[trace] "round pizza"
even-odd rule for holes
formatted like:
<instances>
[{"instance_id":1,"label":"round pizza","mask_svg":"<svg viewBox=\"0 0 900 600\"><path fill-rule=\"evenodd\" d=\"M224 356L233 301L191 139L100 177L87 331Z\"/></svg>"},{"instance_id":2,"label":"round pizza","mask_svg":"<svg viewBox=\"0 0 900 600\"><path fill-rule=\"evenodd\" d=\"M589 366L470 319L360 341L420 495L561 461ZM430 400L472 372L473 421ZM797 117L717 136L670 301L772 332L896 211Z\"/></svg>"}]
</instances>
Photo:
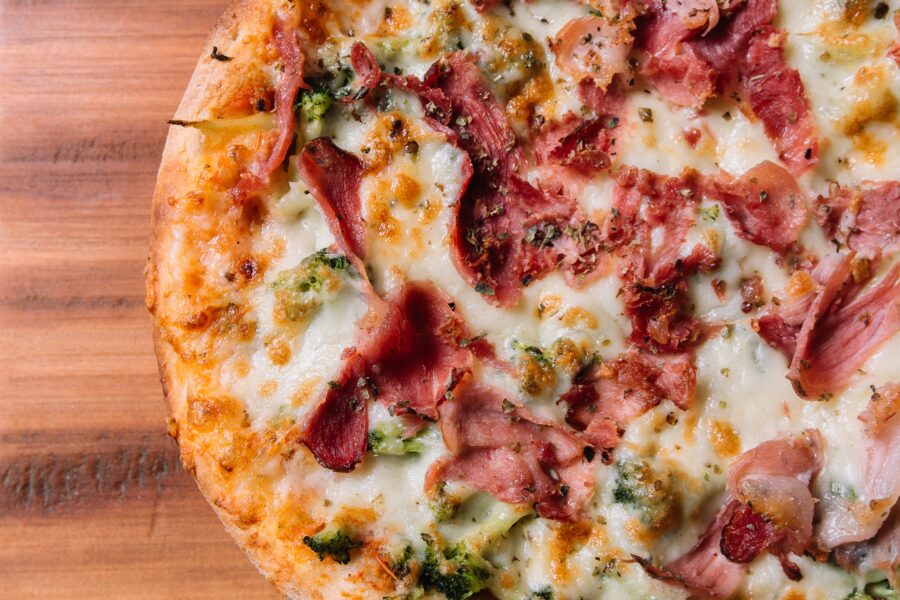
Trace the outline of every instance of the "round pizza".
<instances>
[{"instance_id":1,"label":"round pizza","mask_svg":"<svg viewBox=\"0 0 900 600\"><path fill-rule=\"evenodd\" d=\"M241 0L224 13L211 35L171 127L155 191L147 289L163 386L182 461L230 533L259 569L288 598L568 600L634 598L897 599L900 533L900 4L889 0Z\"/></svg>"}]
</instances>

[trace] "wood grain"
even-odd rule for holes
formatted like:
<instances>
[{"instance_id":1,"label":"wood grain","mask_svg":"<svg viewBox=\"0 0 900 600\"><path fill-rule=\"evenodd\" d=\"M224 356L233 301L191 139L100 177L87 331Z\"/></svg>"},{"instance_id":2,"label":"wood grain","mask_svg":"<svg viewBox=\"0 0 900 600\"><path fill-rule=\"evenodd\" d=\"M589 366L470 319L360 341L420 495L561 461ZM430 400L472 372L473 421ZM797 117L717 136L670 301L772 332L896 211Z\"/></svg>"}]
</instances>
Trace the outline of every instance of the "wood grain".
<instances>
[{"instance_id":1,"label":"wood grain","mask_svg":"<svg viewBox=\"0 0 900 600\"><path fill-rule=\"evenodd\" d=\"M164 435L164 409L151 344L149 318L144 307L142 269L146 257L150 199L166 131L165 119L173 114L208 31L227 3L221 0L0 0L0 569L2 598L274 598L278 596L234 546L177 460L177 448Z\"/></svg>"}]
</instances>

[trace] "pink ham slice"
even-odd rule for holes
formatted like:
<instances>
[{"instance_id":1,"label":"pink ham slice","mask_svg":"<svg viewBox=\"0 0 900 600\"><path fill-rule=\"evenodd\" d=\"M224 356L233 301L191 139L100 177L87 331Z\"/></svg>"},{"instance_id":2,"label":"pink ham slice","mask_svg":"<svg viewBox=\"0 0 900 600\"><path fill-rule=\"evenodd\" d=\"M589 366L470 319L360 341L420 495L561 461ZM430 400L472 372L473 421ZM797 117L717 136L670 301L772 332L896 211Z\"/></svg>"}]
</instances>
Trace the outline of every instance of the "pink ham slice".
<instances>
[{"instance_id":1,"label":"pink ham slice","mask_svg":"<svg viewBox=\"0 0 900 600\"><path fill-rule=\"evenodd\" d=\"M869 260L876 260L885 255L889 255L900 249L900 181L866 182L861 183L860 188L849 188L838 185L833 186L829 197L819 197L816 202L816 216L819 223L828 234Z\"/></svg>"},{"instance_id":2,"label":"pink ham slice","mask_svg":"<svg viewBox=\"0 0 900 600\"><path fill-rule=\"evenodd\" d=\"M865 425L866 436L863 464L863 481L859 493L860 497L852 500L844 497L826 497L819 505L820 522L816 531L816 541L823 550L836 549L836 556L849 556L877 536L887 521L890 512L900 497L900 446L896 443L900 436L900 384L890 383L875 389L867 409L858 417Z\"/></svg>"},{"instance_id":3,"label":"pink ham slice","mask_svg":"<svg viewBox=\"0 0 900 600\"><path fill-rule=\"evenodd\" d=\"M607 361L578 376L572 388L557 401L568 405L566 421L576 429L583 432L584 439L606 455L620 443L622 433L629 423L667 398L684 411L692 405L696 381L696 371L690 356L682 355L666 360L641 352L631 351L611 361Z\"/></svg>"},{"instance_id":4,"label":"pink ham slice","mask_svg":"<svg viewBox=\"0 0 900 600\"><path fill-rule=\"evenodd\" d=\"M735 594L746 572L746 564L754 560L762 551L769 551L779 559L787 576L797 580L801 575L799 570L787 557L787 552L802 553L811 545L813 513L815 502L809 488L822 466L822 440L817 430L808 429L796 437L765 442L738 457L729 469L727 484L728 495L715 519L691 550L684 556L662 567L648 566L648 560L640 560L650 574L686 589L699 597L710 598L728 598Z\"/></svg>"},{"instance_id":5,"label":"pink ham slice","mask_svg":"<svg viewBox=\"0 0 900 600\"><path fill-rule=\"evenodd\" d=\"M770 27L759 30L751 40L741 73L742 86L747 93L750 105L763 124L766 134L773 142L780 158L792 173L801 174L816 164L819 158L819 151L815 125L803 83L797 70L788 67L784 59L782 40L784 33Z\"/></svg>"},{"instance_id":6,"label":"pink ham slice","mask_svg":"<svg viewBox=\"0 0 900 600\"><path fill-rule=\"evenodd\" d=\"M788 375L798 395L805 398L814 399L839 391L848 384L859 368L880 346L900 330L900 264L896 265L877 283L865 291L851 290L847 293L840 293L849 283L851 255L846 256L841 266L826 283L813 302L797 338L797 344Z\"/></svg>"},{"instance_id":7,"label":"pink ham slice","mask_svg":"<svg viewBox=\"0 0 900 600\"><path fill-rule=\"evenodd\" d=\"M338 245L345 254L361 259L365 258L367 242L366 226L362 218L362 210L359 188L364 170L362 162L354 155L339 148L328 138L316 138L305 145L299 159L301 177L315 198Z\"/></svg>"},{"instance_id":8,"label":"pink ham slice","mask_svg":"<svg viewBox=\"0 0 900 600\"><path fill-rule=\"evenodd\" d=\"M393 414L411 413L433 422L438 418L438 406L464 375L472 369L473 355L466 346L470 337L466 326L449 297L433 285L422 282L411 282L405 285L397 299L388 298L389 307L387 316L367 343L360 347L360 354L368 361L367 375L377 390L379 401L388 405Z\"/></svg>"},{"instance_id":9,"label":"pink ham slice","mask_svg":"<svg viewBox=\"0 0 900 600\"><path fill-rule=\"evenodd\" d=\"M538 418L498 389L482 386L463 387L453 401L441 405L441 430L446 445L453 455L433 463L426 476L426 490L432 490L443 481L461 480L474 487L488 492L505 502L516 504L534 503L541 517L573 522L585 517L585 506L593 492L593 471L585 455L585 443L572 433L551 422Z\"/></svg>"},{"instance_id":10,"label":"pink ham slice","mask_svg":"<svg viewBox=\"0 0 900 600\"><path fill-rule=\"evenodd\" d=\"M237 202L243 202L251 195L268 185L270 176L282 165L293 142L295 129L294 103L300 88L309 89L303 80L304 66L304 56L301 50L299 32L296 27L283 20L276 20L273 26L273 40L284 67L280 74L275 93L275 112L278 129L278 135L271 149L265 158L260 157L242 176L231 193Z\"/></svg>"},{"instance_id":11,"label":"pink ham slice","mask_svg":"<svg viewBox=\"0 0 900 600\"><path fill-rule=\"evenodd\" d=\"M782 351L790 360L789 378L799 396L810 399L819 399L839 391L847 385L864 362L884 343L900 330L900 265L895 265L876 283L865 287L866 280L855 282L853 277L855 253L826 256L813 271L812 278L817 282L818 288L773 307L755 323L756 330L770 345Z\"/></svg>"},{"instance_id":12,"label":"pink ham slice","mask_svg":"<svg viewBox=\"0 0 900 600\"><path fill-rule=\"evenodd\" d=\"M685 19L685 10L667 8L669 3L650 2L646 16L639 24L636 32L635 46L638 50L639 61L638 66L639 72L648 77L666 101L674 105L700 108L715 91L715 72L709 65L686 40L699 33L703 23L697 24L699 20Z\"/></svg>"},{"instance_id":13,"label":"pink ham slice","mask_svg":"<svg viewBox=\"0 0 900 600\"><path fill-rule=\"evenodd\" d=\"M366 453L368 435L368 401L374 398L374 390L365 378L365 361L353 348L345 353L343 370L336 380L329 382L325 395L310 415L300 438L321 465L333 471L345 472L352 471Z\"/></svg>"},{"instance_id":14,"label":"pink ham slice","mask_svg":"<svg viewBox=\"0 0 900 600\"><path fill-rule=\"evenodd\" d=\"M376 301L384 315L380 323L374 330L360 332L365 340L345 356L343 369L338 379L330 383L324 397L311 415L300 437L320 463L327 468L338 471L351 471L365 454L368 431L367 409L368 401L377 399L387 405L394 415L411 414L431 421L438 418L438 406L472 367L473 357L469 349L463 347L468 335L464 322L451 306L450 299L430 283L412 282L407 284L393 297Z\"/></svg>"},{"instance_id":15,"label":"pink ham slice","mask_svg":"<svg viewBox=\"0 0 900 600\"><path fill-rule=\"evenodd\" d=\"M616 75L626 72L628 68L628 58L633 42L632 32L634 25L630 18L626 17L611 21L603 16L590 15L577 18L566 23L555 36L551 46L558 67L579 81L585 78L591 78L595 85L605 91Z\"/></svg>"},{"instance_id":16,"label":"pink ham slice","mask_svg":"<svg viewBox=\"0 0 900 600\"><path fill-rule=\"evenodd\" d=\"M738 589L747 569L742 565L729 560L722 554L721 543L723 529L730 523L735 511L741 504L732 500L725 503L713 521L692 549L682 557L664 566L657 566L639 557L634 557L650 575L690 592L693 597L701 598L724 599L732 597Z\"/></svg>"},{"instance_id":17,"label":"pink ham slice","mask_svg":"<svg viewBox=\"0 0 900 600\"><path fill-rule=\"evenodd\" d=\"M819 153L815 124L799 73L786 65L781 46L784 33L770 26L778 8L774 0L748 0L742 3L736 2L715 12L705 3L648 3L644 25L639 26L635 45L640 54L639 70L650 79L667 101L676 105L701 108L709 97L736 84L739 91L745 93L750 105L790 171L798 175L818 163Z\"/></svg>"},{"instance_id":18,"label":"pink ham slice","mask_svg":"<svg viewBox=\"0 0 900 600\"><path fill-rule=\"evenodd\" d=\"M806 199L794 177L782 167L769 161L765 161L746 171L739 179L724 174L713 179L707 194L720 200L738 235L756 244L767 246L783 254L798 240L800 232L806 221Z\"/></svg>"},{"instance_id":19,"label":"pink ham slice","mask_svg":"<svg viewBox=\"0 0 900 600\"><path fill-rule=\"evenodd\" d=\"M689 314L685 276L699 270L713 269L717 261L711 250L698 244L685 254L681 251L694 220L700 183L696 173L688 171L678 177L667 177L643 170L630 168L619 171L613 199L613 208L604 225L604 237L608 248L615 249L622 281L625 312L632 322L631 341L650 352L679 352L688 348L699 339L699 321Z\"/></svg>"}]
</instances>

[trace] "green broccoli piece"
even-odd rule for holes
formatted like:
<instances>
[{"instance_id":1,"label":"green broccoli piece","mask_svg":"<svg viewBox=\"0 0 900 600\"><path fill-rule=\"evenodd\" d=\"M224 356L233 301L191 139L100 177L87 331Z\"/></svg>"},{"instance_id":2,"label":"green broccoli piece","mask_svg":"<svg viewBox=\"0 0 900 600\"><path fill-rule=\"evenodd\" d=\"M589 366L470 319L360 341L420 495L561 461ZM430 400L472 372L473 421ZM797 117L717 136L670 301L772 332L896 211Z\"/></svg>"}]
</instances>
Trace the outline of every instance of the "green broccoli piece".
<instances>
[{"instance_id":1,"label":"green broccoli piece","mask_svg":"<svg viewBox=\"0 0 900 600\"><path fill-rule=\"evenodd\" d=\"M864 599L870 597L874 600L896 600L900 597L900 593L891 586L887 579L880 581L868 584L865 588L866 595L863 596Z\"/></svg>"},{"instance_id":2,"label":"green broccoli piece","mask_svg":"<svg viewBox=\"0 0 900 600\"><path fill-rule=\"evenodd\" d=\"M441 481L434 490L428 493L428 503L436 522L441 523L454 518L458 512L463 500L455 495L448 494L446 490L446 482Z\"/></svg>"},{"instance_id":3,"label":"green broccoli piece","mask_svg":"<svg viewBox=\"0 0 900 600\"><path fill-rule=\"evenodd\" d=\"M426 534L422 535L427 544L425 560L419 578L419 584L426 589L432 589L444 594L448 600L463 600L484 589L490 576L488 565L481 556L468 550L464 542L441 549L437 548L434 539Z\"/></svg>"},{"instance_id":4,"label":"green broccoli piece","mask_svg":"<svg viewBox=\"0 0 900 600\"><path fill-rule=\"evenodd\" d=\"M316 552L321 562L327 555L340 564L345 564L349 563L351 550L360 547L361 543L351 538L344 529L337 527L328 527L315 535L303 537L303 543Z\"/></svg>"},{"instance_id":5,"label":"green broccoli piece","mask_svg":"<svg viewBox=\"0 0 900 600\"><path fill-rule=\"evenodd\" d=\"M272 285L275 296L275 318L280 321L297 321L321 306L324 294L333 294L339 289L346 277L356 278L357 274L347 256L332 254L326 249L322 249L306 258L296 267L282 271L277 276Z\"/></svg>"},{"instance_id":6,"label":"green broccoli piece","mask_svg":"<svg viewBox=\"0 0 900 600\"><path fill-rule=\"evenodd\" d=\"M368 450L374 455L389 455L398 456L412 453L418 454L424 451L425 446L421 439L426 432L425 428L412 437L403 437L403 428L397 423L384 423L372 429L368 436Z\"/></svg>"},{"instance_id":7,"label":"green broccoli piece","mask_svg":"<svg viewBox=\"0 0 900 600\"><path fill-rule=\"evenodd\" d=\"M311 91L302 91L299 99L295 106L295 110L299 110L302 117L306 122L312 122L321 119L328 111L331 107L333 102L333 98L331 94L323 89Z\"/></svg>"},{"instance_id":8,"label":"green broccoli piece","mask_svg":"<svg viewBox=\"0 0 900 600\"><path fill-rule=\"evenodd\" d=\"M857 588L854 587L848 595L843 600L873 600L872 597Z\"/></svg>"},{"instance_id":9,"label":"green broccoli piece","mask_svg":"<svg viewBox=\"0 0 900 600\"><path fill-rule=\"evenodd\" d=\"M532 592L529 600L553 600L554 596L552 589L548 586L538 591Z\"/></svg>"},{"instance_id":10,"label":"green broccoli piece","mask_svg":"<svg viewBox=\"0 0 900 600\"><path fill-rule=\"evenodd\" d=\"M613 493L614 502L632 506L641 511L644 523L652 529L664 530L673 524L678 517L681 506L680 497L674 489L671 476L658 477L646 462L634 463L622 461L616 464L619 473Z\"/></svg>"}]
</instances>

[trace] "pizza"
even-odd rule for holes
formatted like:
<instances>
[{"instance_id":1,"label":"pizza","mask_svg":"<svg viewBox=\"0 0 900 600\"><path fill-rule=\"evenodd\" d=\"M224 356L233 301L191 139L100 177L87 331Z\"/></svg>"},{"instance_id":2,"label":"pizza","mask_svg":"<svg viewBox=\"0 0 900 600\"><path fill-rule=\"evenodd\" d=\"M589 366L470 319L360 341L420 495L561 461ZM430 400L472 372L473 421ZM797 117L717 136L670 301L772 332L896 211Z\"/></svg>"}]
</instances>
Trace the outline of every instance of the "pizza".
<instances>
[{"instance_id":1,"label":"pizza","mask_svg":"<svg viewBox=\"0 0 900 600\"><path fill-rule=\"evenodd\" d=\"M184 464L226 527L259 570L289 598L508 599L655 598L896 599L900 558L900 102L900 15L896 1L856 0L245 0L233 4L215 26L171 126L155 193L146 289L172 435Z\"/></svg>"}]
</instances>

